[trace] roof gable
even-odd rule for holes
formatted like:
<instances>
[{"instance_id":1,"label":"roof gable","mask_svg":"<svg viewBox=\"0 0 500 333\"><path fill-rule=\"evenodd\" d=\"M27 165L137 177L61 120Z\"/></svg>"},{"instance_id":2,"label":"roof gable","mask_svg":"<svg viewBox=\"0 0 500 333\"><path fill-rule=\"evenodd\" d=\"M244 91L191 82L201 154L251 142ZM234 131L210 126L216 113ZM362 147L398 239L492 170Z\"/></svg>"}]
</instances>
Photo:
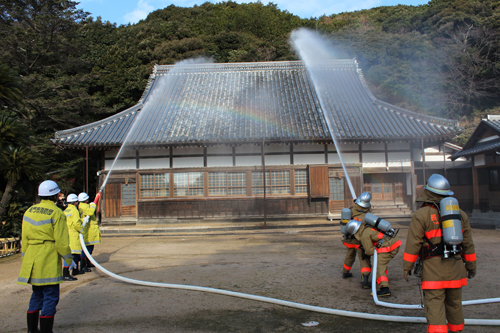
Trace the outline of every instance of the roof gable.
<instances>
[{"instance_id":1,"label":"roof gable","mask_svg":"<svg viewBox=\"0 0 500 333\"><path fill-rule=\"evenodd\" d=\"M450 158L454 160L460 157L478 154L491 150L500 148L500 118L488 116L487 120L483 118L469 138L467 142L464 146L462 150L452 155Z\"/></svg>"}]
</instances>

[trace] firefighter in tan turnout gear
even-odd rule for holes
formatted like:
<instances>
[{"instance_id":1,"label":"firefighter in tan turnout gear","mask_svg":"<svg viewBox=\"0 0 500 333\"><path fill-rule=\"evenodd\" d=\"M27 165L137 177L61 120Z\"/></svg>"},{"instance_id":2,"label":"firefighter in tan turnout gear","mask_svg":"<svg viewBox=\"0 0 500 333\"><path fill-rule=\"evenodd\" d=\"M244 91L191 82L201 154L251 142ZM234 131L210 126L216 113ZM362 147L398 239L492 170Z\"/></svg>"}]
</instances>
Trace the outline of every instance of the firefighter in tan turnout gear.
<instances>
[{"instance_id":1,"label":"firefighter in tan turnout gear","mask_svg":"<svg viewBox=\"0 0 500 333\"><path fill-rule=\"evenodd\" d=\"M423 264L421 274L425 313L428 325L427 332L459 332L463 331L464 319L462 308L462 286L467 285L467 277L472 278L476 273L476 257L470 224L467 216L458 206L458 201L451 197L450 185L446 178L438 174L433 174L429 178L422 194L417 198L416 202L423 202L422 207L413 214L410 225L403 260L404 278L408 281L407 277L417 260Z\"/></svg>"},{"instance_id":2,"label":"firefighter in tan turnout gear","mask_svg":"<svg viewBox=\"0 0 500 333\"><path fill-rule=\"evenodd\" d=\"M343 272L342 276L344 279L352 276L351 270L356 258L357 253L360 264L360 269L362 281L362 288L369 289L370 287L368 280L371 273L371 265L369 257L362 257L360 248L361 244L354 236L345 232L345 227L348 221L353 220L360 221L362 222L366 213L371 212L371 195L367 192L363 192L354 202L354 206L350 208L344 208L342 211L341 226L341 230L343 234L343 244L347 249L343 267Z\"/></svg>"},{"instance_id":3,"label":"firefighter in tan turnout gear","mask_svg":"<svg viewBox=\"0 0 500 333\"><path fill-rule=\"evenodd\" d=\"M54 317L59 299L59 284L63 282L61 262L62 257L69 267L74 267L69 242L68 232L65 214L55 205L56 197L60 190L54 181L48 180L41 183L38 190L38 194L41 198L41 202L30 207L23 216L22 229L22 265L17 283L22 285L31 284L33 292L30 300L27 317L28 332L38 332L38 321L40 318L40 332L52 332Z\"/></svg>"},{"instance_id":4,"label":"firefighter in tan turnout gear","mask_svg":"<svg viewBox=\"0 0 500 333\"><path fill-rule=\"evenodd\" d=\"M376 249L378 256L378 261L376 269L376 281L379 287L377 294L379 297L392 295L389 288L389 281L387 275L387 268L389 263L399 251L399 247L403 244L396 235L395 230L390 227L390 223L370 213L366 213L364 219L364 223L358 221L352 220L347 224L346 229L347 233L353 235L361 243L362 249L362 258L371 257Z\"/></svg>"}]
</instances>

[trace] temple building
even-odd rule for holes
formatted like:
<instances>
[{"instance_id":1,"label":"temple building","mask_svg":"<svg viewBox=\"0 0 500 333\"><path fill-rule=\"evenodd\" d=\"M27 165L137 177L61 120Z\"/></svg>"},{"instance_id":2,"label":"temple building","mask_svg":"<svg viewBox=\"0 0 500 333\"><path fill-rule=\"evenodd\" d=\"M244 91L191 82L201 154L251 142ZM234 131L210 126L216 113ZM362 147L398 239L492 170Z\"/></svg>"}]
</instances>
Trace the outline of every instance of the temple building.
<instances>
[{"instance_id":1,"label":"temple building","mask_svg":"<svg viewBox=\"0 0 500 333\"><path fill-rule=\"evenodd\" d=\"M371 93L355 60L336 60L324 66L321 73L328 84L319 97L305 65L299 61L248 63L216 63L155 66L142 97L135 106L100 121L56 133L52 142L63 149L100 150L98 190L110 173L104 189L101 209L102 221L129 220L139 223L175 222L181 219L246 219L266 216L280 218L328 216L352 205L352 191L357 195L366 190L372 194L374 206L391 203L414 209L415 198L428 176L436 172L453 174L464 158L452 162L447 158L461 148L445 142L462 131L456 121L418 114L378 100ZM337 145L332 140L330 132L334 133Z\"/></svg>"}]
</instances>

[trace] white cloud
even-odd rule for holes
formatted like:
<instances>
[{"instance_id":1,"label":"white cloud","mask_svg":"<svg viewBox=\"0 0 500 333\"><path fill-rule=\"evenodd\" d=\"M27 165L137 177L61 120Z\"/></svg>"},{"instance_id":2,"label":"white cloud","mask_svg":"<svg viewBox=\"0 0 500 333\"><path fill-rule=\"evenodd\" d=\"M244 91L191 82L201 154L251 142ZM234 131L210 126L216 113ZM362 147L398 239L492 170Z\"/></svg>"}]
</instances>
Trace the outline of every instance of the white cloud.
<instances>
[{"instance_id":1,"label":"white cloud","mask_svg":"<svg viewBox=\"0 0 500 333\"><path fill-rule=\"evenodd\" d=\"M136 9L133 11L124 15L124 22L136 23L141 20L146 18L149 13L154 10L156 8L150 5L149 5L147 1L145 0L139 0Z\"/></svg>"}]
</instances>

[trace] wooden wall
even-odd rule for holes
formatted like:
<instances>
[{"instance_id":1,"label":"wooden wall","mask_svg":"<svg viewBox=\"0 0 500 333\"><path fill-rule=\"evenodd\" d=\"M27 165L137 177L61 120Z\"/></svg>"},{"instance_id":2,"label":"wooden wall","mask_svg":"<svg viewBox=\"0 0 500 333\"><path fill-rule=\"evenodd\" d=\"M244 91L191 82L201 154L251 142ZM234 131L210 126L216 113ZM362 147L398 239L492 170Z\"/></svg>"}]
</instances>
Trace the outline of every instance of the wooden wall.
<instances>
[{"instance_id":1,"label":"wooden wall","mask_svg":"<svg viewBox=\"0 0 500 333\"><path fill-rule=\"evenodd\" d=\"M259 217L264 216L264 202L263 198L241 198L229 199L223 200L195 200L172 200L138 201L138 213L141 219L175 219L218 218ZM318 199L309 201L307 198L284 198L270 198L266 199L267 211L267 217L291 215L318 215L327 216L328 212L328 199Z\"/></svg>"},{"instance_id":2,"label":"wooden wall","mask_svg":"<svg viewBox=\"0 0 500 333\"><path fill-rule=\"evenodd\" d=\"M121 184L112 183L106 185L104 198L105 198L104 208L106 217L121 217Z\"/></svg>"},{"instance_id":3,"label":"wooden wall","mask_svg":"<svg viewBox=\"0 0 500 333\"><path fill-rule=\"evenodd\" d=\"M309 174L310 184L309 182L310 190L310 194L311 198L329 198L329 185L328 181L329 173L328 166L315 166L309 168Z\"/></svg>"},{"instance_id":4,"label":"wooden wall","mask_svg":"<svg viewBox=\"0 0 500 333\"><path fill-rule=\"evenodd\" d=\"M472 185L451 185L450 188L454 193L453 197L457 199L459 203L459 207L466 212L472 212L473 208L473 192Z\"/></svg>"}]
</instances>

